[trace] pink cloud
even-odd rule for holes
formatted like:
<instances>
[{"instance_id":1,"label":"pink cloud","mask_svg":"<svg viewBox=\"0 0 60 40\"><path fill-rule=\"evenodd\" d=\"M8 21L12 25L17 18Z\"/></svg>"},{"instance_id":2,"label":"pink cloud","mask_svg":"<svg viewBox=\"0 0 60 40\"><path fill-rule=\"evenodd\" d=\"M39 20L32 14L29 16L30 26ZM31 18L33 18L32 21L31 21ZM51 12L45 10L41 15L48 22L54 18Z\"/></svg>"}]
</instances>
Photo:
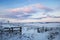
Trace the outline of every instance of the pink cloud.
<instances>
[{"instance_id":1,"label":"pink cloud","mask_svg":"<svg viewBox=\"0 0 60 40\"><path fill-rule=\"evenodd\" d=\"M35 4L35 7L41 9L46 8L46 7L40 4Z\"/></svg>"},{"instance_id":2,"label":"pink cloud","mask_svg":"<svg viewBox=\"0 0 60 40\"><path fill-rule=\"evenodd\" d=\"M8 12L8 14L5 14L10 17L12 16L12 17L15 17L16 16L16 17L18 16L18 17L20 17L20 18L25 18L26 17L26 18L30 16L34 16L32 15L33 12L35 14L36 12L39 12L36 9L42 9L45 10L45 9L48 10L49 8L48 8L38 3L38 4L32 4L32 5L24 6L24 7L14 8L14 9L6 9L6 12ZM43 11L45 15L46 12L45 11ZM28 16L28 15L30 15ZM27 17L26 17L27 16Z\"/></svg>"},{"instance_id":3,"label":"pink cloud","mask_svg":"<svg viewBox=\"0 0 60 40\"><path fill-rule=\"evenodd\" d=\"M11 12L21 12L28 13L35 12L35 8L40 9L50 9L46 7L38 3L39 4L34 4L29 6L17 8L11 9L8 10Z\"/></svg>"},{"instance_id":4,"label":"pink cloud","mask_svg":"<svg viewBox=\"0 0 60 40\"><path fill-rule=\"evenodd\" d=\"M7 10L11 13L15 13L19 12L20 14L20 12L27 13L31 13L35 11L31 8L33 7L22 7L24 8L19 8L11 9Z\"/></svg>"},{"instance_id":5,"label":"pink cloud","mask_svg":"<svg viewBox=\"0 0 60 40\"><path fill-rule=\"evenodd\" d=\"M11 13L15 13L19 12L20 14L20 12L27 13L34 13L38 11L35 9L41 9L46 10L50 10L50 8L48 8L43 5L39 3L36 4L34 4L22 7L10 9L6 9L5 12Z\"/></svg>"},{"instance_id":6,"label":"pink cloud","mask_svg":"<svg viewBox=\"0 0 60 40\"><path fill-rule=\"evenodd\" d=\"M22 9L18 8L13 8L15 9L9 9L6 11L13 12L18 12Z\"/></svg>"},{"instance_id":7,"label":"pink cloud","mask_svg":"<svg viewBox=\"0 0 60 40\"><path fill-rule=\"evenodd\" d=\"M22 11L26 13L30 13L32 11L32 7L25 7L25 9L24 7Z\"/></svg>"},{"instance_id":8,"label":"pink cloud","mask_svg":"<svg viewBox=\"0 0 60 40\"><path fill-rule=\"evenodd\" d=\"M50 11L54 10L50 8L40 4L36 4L35 7L38 9L42 9L46 11Z\"/></svg>"}]
</instances>

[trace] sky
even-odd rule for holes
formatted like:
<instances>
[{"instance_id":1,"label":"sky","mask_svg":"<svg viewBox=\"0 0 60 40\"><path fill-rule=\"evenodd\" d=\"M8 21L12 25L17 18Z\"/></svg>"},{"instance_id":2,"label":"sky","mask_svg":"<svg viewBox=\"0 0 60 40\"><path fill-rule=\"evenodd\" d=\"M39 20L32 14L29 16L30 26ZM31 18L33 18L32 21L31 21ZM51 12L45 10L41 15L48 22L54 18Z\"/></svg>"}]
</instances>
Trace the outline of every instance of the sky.
<instances>
[{"instance_id":1,"label":"sky","mask_svg":"<svg viewBox=\"0 0 60 40\"><path fill-rule=\"evenodd\" d=\"M0 20L8 20L12 22L48 22L46 21L51 22L60 22L60 7L59 3L60 5L60 0L0 0Z\"/></svg>"}]
</instances>

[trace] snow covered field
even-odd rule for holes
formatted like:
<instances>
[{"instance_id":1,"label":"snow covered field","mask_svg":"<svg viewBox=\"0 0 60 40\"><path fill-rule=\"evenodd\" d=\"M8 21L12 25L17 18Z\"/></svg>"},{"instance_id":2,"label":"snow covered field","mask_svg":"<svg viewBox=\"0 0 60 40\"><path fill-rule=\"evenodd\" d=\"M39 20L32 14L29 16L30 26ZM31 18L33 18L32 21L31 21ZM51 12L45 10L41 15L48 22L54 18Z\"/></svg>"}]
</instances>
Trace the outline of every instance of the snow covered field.
<instances>
[{"instance_id":1,"label":"snow covered field","mask_svg":"<svg viewBox=\"0 0 60 40\"><path fill-rule=\"evenodd\" d=\"M20 33L16 31L12 33L6 32L2 32L4 33L0 34L0 40L60 40L60 23L22 23L20 24L22 28L22 34L20 34ZM9 23L8 26L6 25L3 25L3 27L14 27L16 26L12 25L9 26Z\"/></svg>"}]
</instances>

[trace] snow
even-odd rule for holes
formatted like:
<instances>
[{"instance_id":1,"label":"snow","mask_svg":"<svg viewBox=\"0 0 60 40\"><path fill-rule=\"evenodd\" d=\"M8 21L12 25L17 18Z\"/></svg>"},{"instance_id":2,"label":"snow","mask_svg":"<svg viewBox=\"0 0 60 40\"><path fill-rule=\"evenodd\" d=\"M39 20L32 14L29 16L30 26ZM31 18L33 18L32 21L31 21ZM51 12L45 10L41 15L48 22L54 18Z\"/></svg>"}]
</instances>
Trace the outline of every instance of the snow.
<instances>
[{"instance_id":1,"label":"snow","mask_svg":"<svg viewBox=\"0 0 60 40\"><path fill-rule=\"evenodd\" d=\"M35 24L26 23L27 24L21 25L21 26L24 26L24 27L22 27L22 34L20 35L20 33L19 32L13 32L13 33L5 32L2 34L2 37L0 33L0 40L60 40L60 27L58 26L58 28L57 28L57 25L59 25L60 23L58 24L58 23L55 23L54 24L52 23L52 24L46 24L44 23L44 24L41 24L39 25L39 23L36 24L36 23ZM37 32L37 28L40 28L40 29L43 28L43 25L44 25L44 28L48 28L48 31L44 31L43 29L42 32L39 33ZM9 26L9 27L12 27L12 26L15 27L14 25L10 25L10 26L9 25L3 25L4 27L8 27ZM50 29L50 25L51 25L52 28L53 30L49 30ZM55 34L55 32L58 32L58 34ZM39 26L39 27L34 27L34 26ZM52 38L50 36L53 36L54 38ZM41 27L40 25L42 25ZM27 26L26 28L25 26ZM54 26L56 26L54 27ZM52 34L52 33L54 33ZM1 39L1 38L3 38ZM48 39L48 38L50 38ZM30 25L29 24L30 24ZM56 24L56 25L55 24ZM32 26L31 25L32 25ZM30 26L31 26L31 27ZM49 27L48 26L49 26Z\"/></svg>"}]
</instances>

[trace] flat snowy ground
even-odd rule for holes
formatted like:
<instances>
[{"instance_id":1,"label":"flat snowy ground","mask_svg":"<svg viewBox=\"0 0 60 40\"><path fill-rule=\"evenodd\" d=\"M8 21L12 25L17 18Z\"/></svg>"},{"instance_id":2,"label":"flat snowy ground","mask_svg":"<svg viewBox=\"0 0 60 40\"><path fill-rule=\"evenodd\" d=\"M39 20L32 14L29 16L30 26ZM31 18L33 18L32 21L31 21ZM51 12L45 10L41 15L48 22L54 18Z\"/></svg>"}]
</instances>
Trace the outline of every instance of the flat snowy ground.
<instances>
[{"instance_id":1,"label":"flat snowy ground","mask_svg":"<svg viewBox=\"0 0 60 40\"><path fill-rule=\"evenodd\" d=\"M46 31L45 33L45 31L38 33L36 29L33 29L29 28L31 29L25 28L23 28L22 31L22 35L19 35L21 34L17 32L9 33L5 33L1 36L0 34L0 40L60 40L60 30L56 29L57 30Z\"/></svg>"}]
</instances>

